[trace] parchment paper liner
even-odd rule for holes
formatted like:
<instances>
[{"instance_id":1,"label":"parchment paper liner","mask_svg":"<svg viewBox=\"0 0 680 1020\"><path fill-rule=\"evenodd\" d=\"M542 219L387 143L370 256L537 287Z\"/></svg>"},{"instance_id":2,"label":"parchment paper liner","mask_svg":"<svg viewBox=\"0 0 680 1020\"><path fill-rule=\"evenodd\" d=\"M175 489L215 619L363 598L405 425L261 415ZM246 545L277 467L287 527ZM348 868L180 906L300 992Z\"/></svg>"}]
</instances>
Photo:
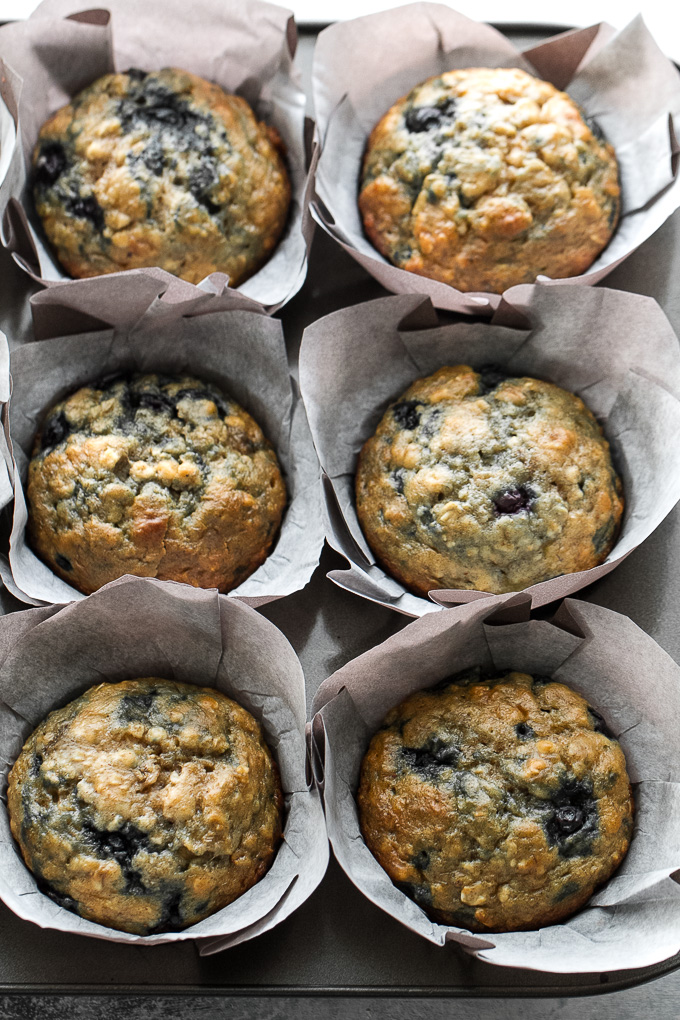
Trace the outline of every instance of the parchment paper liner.
<instances>
[{"instance_id":1,"label":"parchment paper liner","mask_svg":"<svg viewBox=\"0 0 680 1020\"><path fill-rule=\"evenodd\" d=\"M611 242L585 274L553 282L557 284L592 284L600 280L654 232L680 204L676 134L680 134L680 79L675 68L659 49L639 16L617 35L606 23L562 34L521 54L512 43L490 26L475 22L440 4L419 3L335 24L321 32L316 45L313 81L317 136L316 198L311 206L315 218L333 238L387 289L399 293L426 293L437 307L457 312L489 314L498 304L500 295L463 293L446 284L399 269L381 256L364 235L357 203L360 169L369 132L393 103L424 79L451 69L475 66L518 66L567 91L596 122L617 151L622 183L622 219Z\"/></svg>"},{"instance_id":2,"label":"parchment paper liner","mask_svg":"<svg viewBox=\"0 0 680 1020\"><path fill-rule=\"evenodd\" d=\"M647 635L627 618L595 605L567 599L551 620L529 620L530 598L522 593L499 596L418 620L388 640L347 664L323 683L315 695L313 728L317 754L315 771L323 776L327 827L335 855L352 881L370 900L412 930L440 946L451 940L488 963L560 973L577 973L648 967L680 951L680 786L680 667ZM580 692L604 717L623 747L635 793L636 825L630 849L620 869L590 900L588 906L566 922L530 932L478 935L430 921L422 910L392 884L361 838L354 798L361 760L372 735L389 709L410 694L474 664L547 674Z\"/></svg>"},{"instance_id":3,"label":"parchment paper liner","mask_svg":"<svg viewBox=\"0 0 680 1020\"><path fill-rule=\"evenodd\" d=\"M304 137L305 99L298 70L292 65L298 35L290 11L261 0L194 0L189 11L184 0L102 0L101 9L92 10L74 0L45 0L28 21L12 23L0 28L0 92L15 122L17 139L5 179L0 186L3 243L32 278L46 287L41 302L67 303L111 326L125 324L125 305L144 293L145 277L163 281L163 290L178 289L188 301L210 302L214 311L230 306L231 292L226 274L213 273L195 287L159 269L126 271L85 280L71 280L55 260L34 209L30 185L31 156L41 125L74 94L103 74L136 66L149 71L172 65L195 73L247 98L260 118L277 128L286 146L286 160L292 187L291 207L283 238L266 264L235 291L260 303L269 314L282 306L297 292L305 279L310 227L302 230L306 172Z\"/></svg>"},{"instance_id":4,"label":"parchment paper liner","mask_svg":"<svg viewBox=\"0 0 680 1020\"><path fill-rule=\"evenodd\" d=\"M562 575L527 588L536 607L579 590L610 571L656 528L680 498L680 448L673 438L680 434L680 352L675 334L657 303L651 298L599 288L559 288L525 285L509 290L491 323L466 321L440 326L429 299L413 295L391 296L337 311L313 323L304 333L300 356L301 388L322 470L327 541L350 561L350 570L330 572L328 576L342 587L409 615L420 616L437 608L432 601L413 595L380 568L366 542L356 515L354 489L356 462L361 445L373 434L386 408L411 382L447 364L496 365L510 374L540 377L578 394L602 423L623 483L626 505L620 537L604 563L587 571ZM440 590L429 594L436 603L451 605L483 597L478 591Z\"/></svg>"},{"instance_id":5,"label":"parchment paper liner","mask_svg":"<svg viewBox=\"0 0 680 1020\"><path fill-rule=\"evenodd\" d=\"M303 671L292 647L277 628L249 607L209 591L169 582L127 576L108 585L84 601L64 607L44 607L0 618L0 897L18 915L44 927L116 941L144 945L212 937L200 947L201 956L247 940L277 924L305 901L322 879L328 861L328 846L318 792L308 789L305 774L305 700ZM256 716L261 722L279 765L286 804L285 834L272 867L261 881L230 905L182 932L138 937L91 922L57 905L39 890L10 834L6 806L6 777L26 738L46 715L97 683L151 675L220 689Z\"/></svg>"},{"instance_id":6,"label":"parchment paper liner","mask_svg":"<svg viewBox=\"0 0 680 1020\"><path fill-rule=\"evenodd\" d=\"M14 460L14 515L8 564L0 560L0 570L6 586L20 599L34 604L61 603L85 597L54 574L25 544L26 504L22 488L35 435L49 407L66 394L111 372L126 371L186 373L215 382L251 413L277 452L288 492L288 503L277 542L265 562L229 595L257 606L304 588L315 569L323 545L324 531L320 509L319 468L301 400L296 396L288 368L282 325L261 312L235 311L201 315L195 318L171 317L163 303L155 300L133 328L89 333L24 345L11 354L12 394L9 412L9 432Z\"/></svg>"}]
</instances>

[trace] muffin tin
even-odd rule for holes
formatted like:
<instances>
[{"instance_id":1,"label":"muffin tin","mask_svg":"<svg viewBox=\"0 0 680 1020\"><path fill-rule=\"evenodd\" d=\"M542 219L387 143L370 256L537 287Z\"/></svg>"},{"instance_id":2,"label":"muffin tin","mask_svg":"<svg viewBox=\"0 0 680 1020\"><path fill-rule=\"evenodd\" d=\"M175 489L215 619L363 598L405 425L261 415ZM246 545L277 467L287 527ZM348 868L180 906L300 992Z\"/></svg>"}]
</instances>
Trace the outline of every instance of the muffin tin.
<instances>
[{"instance_id":1,"label":"muffin tin","mask_svg":"<svg viewBox=\"0 0 680 1020\"><path fill-rule=\"evenodd\" d=\"M209 957L200 957L191 942L156 947L147 951L49 931L26 924L0 904L0 988L5 993L113 992L169 994L270 995L288 994L418 996L560 996L622 989L680 967L680 957L643 969L597 974L557 975L495 966L464 956L456 946L434 947L385 916L354 888L333 861L316 893L279 926L249 943ZM300 657L305 672L309 717L313 696L321 681L351 659L400 630L408 620L383 606L373 605L328 583L324 574L343 565L341 558L327 549L309 586L259 610L286 634ZM680 511L674 510L648 540L613 571L579 597L628 615L680 662L677 607L680 596ZM281 314L293 361L303 328L327 312L386 294L379 285L321 232L317 233L305 287ZM676 215L607 279L608 286L655 296L678 333L680 329L680 290L676 284L680 261L680 215ZM30 335L26 279L3 252L0 279L1 323L13 337ZM536 42L551 32L541 31L531 35L509 32L520 48ZM309 67L314 38L310 33L302 37L300 51L303 67ZM25 608L3 590L0 599L4 613Z\"/></svg>"}]
</instances>

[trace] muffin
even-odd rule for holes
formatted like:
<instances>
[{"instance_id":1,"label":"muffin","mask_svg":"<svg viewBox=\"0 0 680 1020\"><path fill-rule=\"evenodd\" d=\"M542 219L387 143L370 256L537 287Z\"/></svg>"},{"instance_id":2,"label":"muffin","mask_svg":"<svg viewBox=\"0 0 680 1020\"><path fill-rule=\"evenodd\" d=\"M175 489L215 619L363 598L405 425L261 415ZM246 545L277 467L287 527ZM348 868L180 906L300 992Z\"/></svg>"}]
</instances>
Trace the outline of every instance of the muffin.
<instances>
[{"instance_id":1,"label":"muffin","mask_svg":"<svg viewBox=\"0 0 680 1020\"><path fill-rule=\"evenodd\" d=\"M219 691L156 678L144 678L93 687L76 700L49 715L29 737L11 771L7 798L12 831L25 861L41 888L61 905L98 924L139 935L182 930L234 901L262 877L272 863L282 830L282 795L277 768L254 716Z\"/></svg>"},{"instance_id":2,"label":"muffin","mask_svg":"<svg viewBox=\"0 0 680 1020\"><path fill-rule=\"evenodd\" d=\"M226 273L235 287L255 272L270 256L284 229L290 200L290 186L282 155L282 143L275 129L257 121L247 102L188 72L168 68L148 73L134 69L98 79L43 124L33 156L35 204L47 236L64 270L74 277L86 277L144 267L159 267L195 284L214 271Z\"/></svg>"},{"instance_id":3,"label":"muffin","mask_svg":"<svg viewBox=\"0 0 680 1020\"><path fill-rule=\"evenodd\" d=\"M605 560L616 539L623 510L622 486L611 462L609 445L593 415L578 397L552 384L528 377L507 377L491 366L478 372L465 365L443 367L430 376L415 381L385 413L376 431L360 452L356 477L357 515L369 545L384 568L414 593L425 596L432 589L475 589L498 594L522 589L561 574L589 569Z\"/></svg>"},{"instance_id":4,"label":"muffin","mask_svg":"<svg viewBox=\"0 0 680 1020\"><path fill-rule=\"evenodd\" d=\"M599 715L579 694L547 678L515 672L485 674L478 668L411 696L389 713L382 728L374 736L362 763L358 800L362 832L367 845L391 879L437 922L480 932L525 930L556 923L583 906L598 886L609 878L625 856L632 834L633 803L624 754Z\"/></svg>"},{"instance_id":5,"label":"muffin","mask_svg":"<svg viewBox=\"0 0 680 1020\"><path fill-rule=\"evenodd\" d=\"M275 453L255 421L238 404L214 386L190 377L170 378L158 375L135 375L129 378L113 377L82 388L51 408L36 438L28 471L27 495L28 511L27 538L32 548L58 576L87 595L121 575L149 576L227 591L241 583L265 560L276 538L286 501L286 492Z\"/></svg>"},{"instance_id":6,"label":"muffin","mask_svg":"<svg viewBox=\"0 0 680 1020\"><path fill-rule=\"evenodd\" d=\"M584 272L608 243L616 227L620 208L620 191L615 153L594 123L588 122L567 94L517 68L469 68L440 74L416 86L386 113L370 134L363 162L359 203L366 233L377 249L398 267L451 285L462 291L502 292L513 285L534 282L539 273L554 278L571 277Z\"/></svg>"}]
</instances>

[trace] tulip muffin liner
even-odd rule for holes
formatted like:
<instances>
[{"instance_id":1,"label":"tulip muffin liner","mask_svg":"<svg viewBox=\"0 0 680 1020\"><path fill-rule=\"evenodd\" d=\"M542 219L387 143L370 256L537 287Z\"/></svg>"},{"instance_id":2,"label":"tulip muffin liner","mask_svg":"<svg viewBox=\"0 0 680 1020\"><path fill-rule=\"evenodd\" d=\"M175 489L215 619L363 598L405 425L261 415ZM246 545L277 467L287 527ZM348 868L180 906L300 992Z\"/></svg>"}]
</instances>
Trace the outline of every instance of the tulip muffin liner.
<instances>
[{"instance_id":1,"label":"tulip muffin liner","mask_svg":"<svg viewBox=\"0 0 680 1020\"><path fill-rule=\"evenodd\" d=\"M48 409L67 394L108 374L161 371L165 374L189 374L216 384L250 412L274 447L285 478L288 500L278 539L265 562L228 595L258 606L304 588L318 563L325 535L320 510L319 468L302 403L289 372L281 323L260 312L230 311L183 318L180 309L170 316L166 307L154 300L134 327L81 334L22 345L10 355L12 393L7 414L5 439L13 455L14 510L8 562L0 560L0 571L7 588L21 600L37 605L84 599L84 595L59 578L25 543L27 508L23 489L34 439ZM0 386L10 387L6 374Z\"/></svg>"},{"instance_id":2,"label":"tulip muffin liner","mask_svg":"<svg viewBox=\"0 0 680 1020\"><path fill-rule=\"evenodd\" d=\"M487 963L558 973L584 973L652 966L680 951L680 685L680 668L654 641L627 618L602 607L567 599L550 619L530 619L530 598L521 593L490 598L419 620L341 668L321 685L314 700L313 741L315 771L322 786L328 831L336 857L353 883L373 902L403 924L438 946L452 940ZM602 715L624 750L635 797L635 829L628 854L614 876L593 895L586 906L565 922L526 932L475 934L431 921L418 905L395 887L366 845L361 834L355 800L361 761L370 739L390 709L412 693L477 664L490 669L511 669L542 674L575 689Z\"/></svg>"},{"instance_id":3,"label":"tulip muffin liner","mask_svg":"<svg viewBox=\"0 0 680 1020\"><path fill-rule=\"evenodd\" d=\"M18 915L43 927L138 945L148 945L201 938L200 953L206 955L247 940L278 924L308 898L324 876L328 858L328 847L319 793L306 783L305 709L304 676L297 656L281 631L249 607L211 592L169 582L126 576L75 605L45 607L0 617L0 898ZM46 715L96 684L153 675L176 681L217 688L251 712L260 721L279 767L285 802L285 832L272 866L260 881L235 901L204 920L180 932L138 936L105 927L66 910L39 890L10 833L6 803L7 775L25 740Z\"/></svg>"},{"instance_id":4,"label":"tulip muffin liner","mask_svg":"<svg viewBox=\"0 0 680 1020\"><path fill-rule=\"evenodd\" d=\"M471 20L440 4L418 3L332 25L319 34L315 52L313 84L317 129L315 163L316 194L311 209L318 223L383 286L396 293L426 293L436 307L462 313L490 314L500 301L500 294L464 293L447 284L400 269L384 258L365 237L357 202L362 159L370 131L393 104L426 78L452 69L479 66L521 68L563 89L595 120L617 152L622 188L622 217L608 246L583 275L549 282L553 284L594 284L642 244L680 205L680 181L678 177L680 121L680 79L673 64L661 52L639 16L617 35L606 23L559 35L523 53L492 27Z\"/></svg>"},{"instance_id":5,"label":"tulip muffin liner","mask_svg":"<svg viewBox=\"0 0 680 1020\"><path fill-rule=\"evenodd\" d=\"M491 363L509 375L526 375L547 380L579 395L602 425L624 488L625 510L619 537L604 563L584 571L558 576L526 588L536 607L573 593L608 573L654 531L680 498L680 449L674 439L680 432L680 351L674 331L658 304L651 298L599 288L556 288L526 284L509 290L491 322L465 320L441 326L428 298L415 295L394 296L343 309L313 323L304 333L300 356L300 383L314 440L321 464L327 541L350 562L349 570L334 570L327 576L347 590L415 617L448 605L468 602L488 594L469 590L434 590L428 599L414 595L379 566L361 530L355 509L354 478L359 450L376 428L387 407L415 380L445 365L470 364L476 369Z\"/></svg>"},{"instance_id":6,"label":"tulip muffin liner","mask_svg":"<svg viewBox=\"0 0 680 1020\"><path fill-rule=\"evenodd\" d=\"M234 298L251 298L272 314L300 289L305 277L311 230L302 223L305 205L306 163L304 138L305 98L293 60L298 35L290 11L261 0L199 0L191 6L191 23L187 24L187 5L179 0L146 0L141 6L133 0L107 0L104 10L83 9L72 0L45 0L27 21L11 23L0 29L0 92L14 124L16 139L0 192L3 243L26 273L47 289L39 296L42 303L68 304L110 326L127 324L127 305L143 299L150 285L161 283L162 289L215 311L231 306ZM31 194L31 156L41 125L80 90L104 74L133 67L154 70L171 65L187 70L242 96L252 105L257 116L276 128L284 141L292 194L286 231L265 266L233 291L224 273L213 273L195 286L159 269L130 270L74 281L63 272L46 242Z\"/></svg>"}]
</instances>

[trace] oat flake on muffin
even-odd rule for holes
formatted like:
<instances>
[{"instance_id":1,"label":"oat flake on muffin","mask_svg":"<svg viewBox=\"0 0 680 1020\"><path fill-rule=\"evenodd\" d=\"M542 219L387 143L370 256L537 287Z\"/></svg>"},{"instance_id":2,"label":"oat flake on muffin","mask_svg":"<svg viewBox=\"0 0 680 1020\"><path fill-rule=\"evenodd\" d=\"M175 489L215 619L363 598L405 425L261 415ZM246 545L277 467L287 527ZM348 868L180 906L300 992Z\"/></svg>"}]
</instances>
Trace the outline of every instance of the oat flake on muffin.
<instances>
[{"instance_id":1,"label":"oat flake on muffin","mask_svg":"<svg viewBox=\"0 0 680 1020\"><path fill-rule=\"evenodd\" d=\"M255 884L269 868L281 837L283 801L277 768L254 716L219 691L155 678L101 684L47 717L29 737L9 775L8 806L12 831L26 863L45 892L61 905L98 924L139 935L181 930L226 906Z\"/></svg>"},{"instance_id":2,"label":"oat flake on muffin","mask_svg":"<svg viewBox=\"0 0 680 1020\"><path fill-rule=\"evenodd\" d=\"M576 692L547 678L514 671L487 674L477 668L410 696L387 715L384 726L374 735L362 763L358 800L362 833L368 846L390 878L436 921L480 932L501 932L535 928L559 922L584 905L597 887L609 878L624 858L633 832L633 800L623 752L598 713Z\"/></svg>"},{"instance_id":3,"label":"oat flake on muffin","mask_svg":"<svg viewBox=\"0 0 680 1020\"><path fill-rule=\"evenodd\" d=\"M58 576L87 595L124 574L153 577L227 591L241 583L264 561L276 539L286 502L286 492L275 452L252 417L216 387L193 377L138 376L112 378L82 388L50 409L35 441L27 476L28 543Z\"/></svg>"},{"instance_id":4,"label":"oat flake on muffin","mask_svg":"<svg viewBox=\"0 0 680 1020\"><path fill-rule=\"evenodd\" d=\"M282 143L275 129L257 121L247 102L188 72L168 68L155 72L131 71L101 77L58 111L42 126L33 157L35 203L47 236L63 268L73 277L86 277L143 267L159 267L195 284L216 270L228 274L234 287L258 270L271 254L283 231L290 201L290 184L281 153Z\"/></svg>"},{"instance_id":5,"label":"oat flake on muffin","mask_svg":"<svg viewBox=\"0 0 680 1020\"><path fill-rule=\"evenodd\" d=\"M586 570L604 561L616 540L623 509L622 485L611 461L609 446L594 416L577 396L553 384L526 377L508 377L494 367L477 372L465 365L443 367L429 377L416 380L386 411L375 432L360 451L356 477L357 514L368 543L383 567L416 594L425 595L432 589L476 589L497 594L522 589L561 574Z\"/></svg>"},{"instance_id":6,"label":"oat flake on muffin","mask_svg":"<svg viewBox=\"0 0 680 1020\"><path fill-rule=\"evenodd\" d=\"M583 274L611 239L621 208L616 154L593 123L590 127L569 95L517 68L472 68L447 72L419 84L384 115L369 137L363 163L359 204L367 236L382 254L403 269L450 284L462 291L502 292L513 285L534 282L538 275L560 278Z\"/></svg>"}]
</instances>

